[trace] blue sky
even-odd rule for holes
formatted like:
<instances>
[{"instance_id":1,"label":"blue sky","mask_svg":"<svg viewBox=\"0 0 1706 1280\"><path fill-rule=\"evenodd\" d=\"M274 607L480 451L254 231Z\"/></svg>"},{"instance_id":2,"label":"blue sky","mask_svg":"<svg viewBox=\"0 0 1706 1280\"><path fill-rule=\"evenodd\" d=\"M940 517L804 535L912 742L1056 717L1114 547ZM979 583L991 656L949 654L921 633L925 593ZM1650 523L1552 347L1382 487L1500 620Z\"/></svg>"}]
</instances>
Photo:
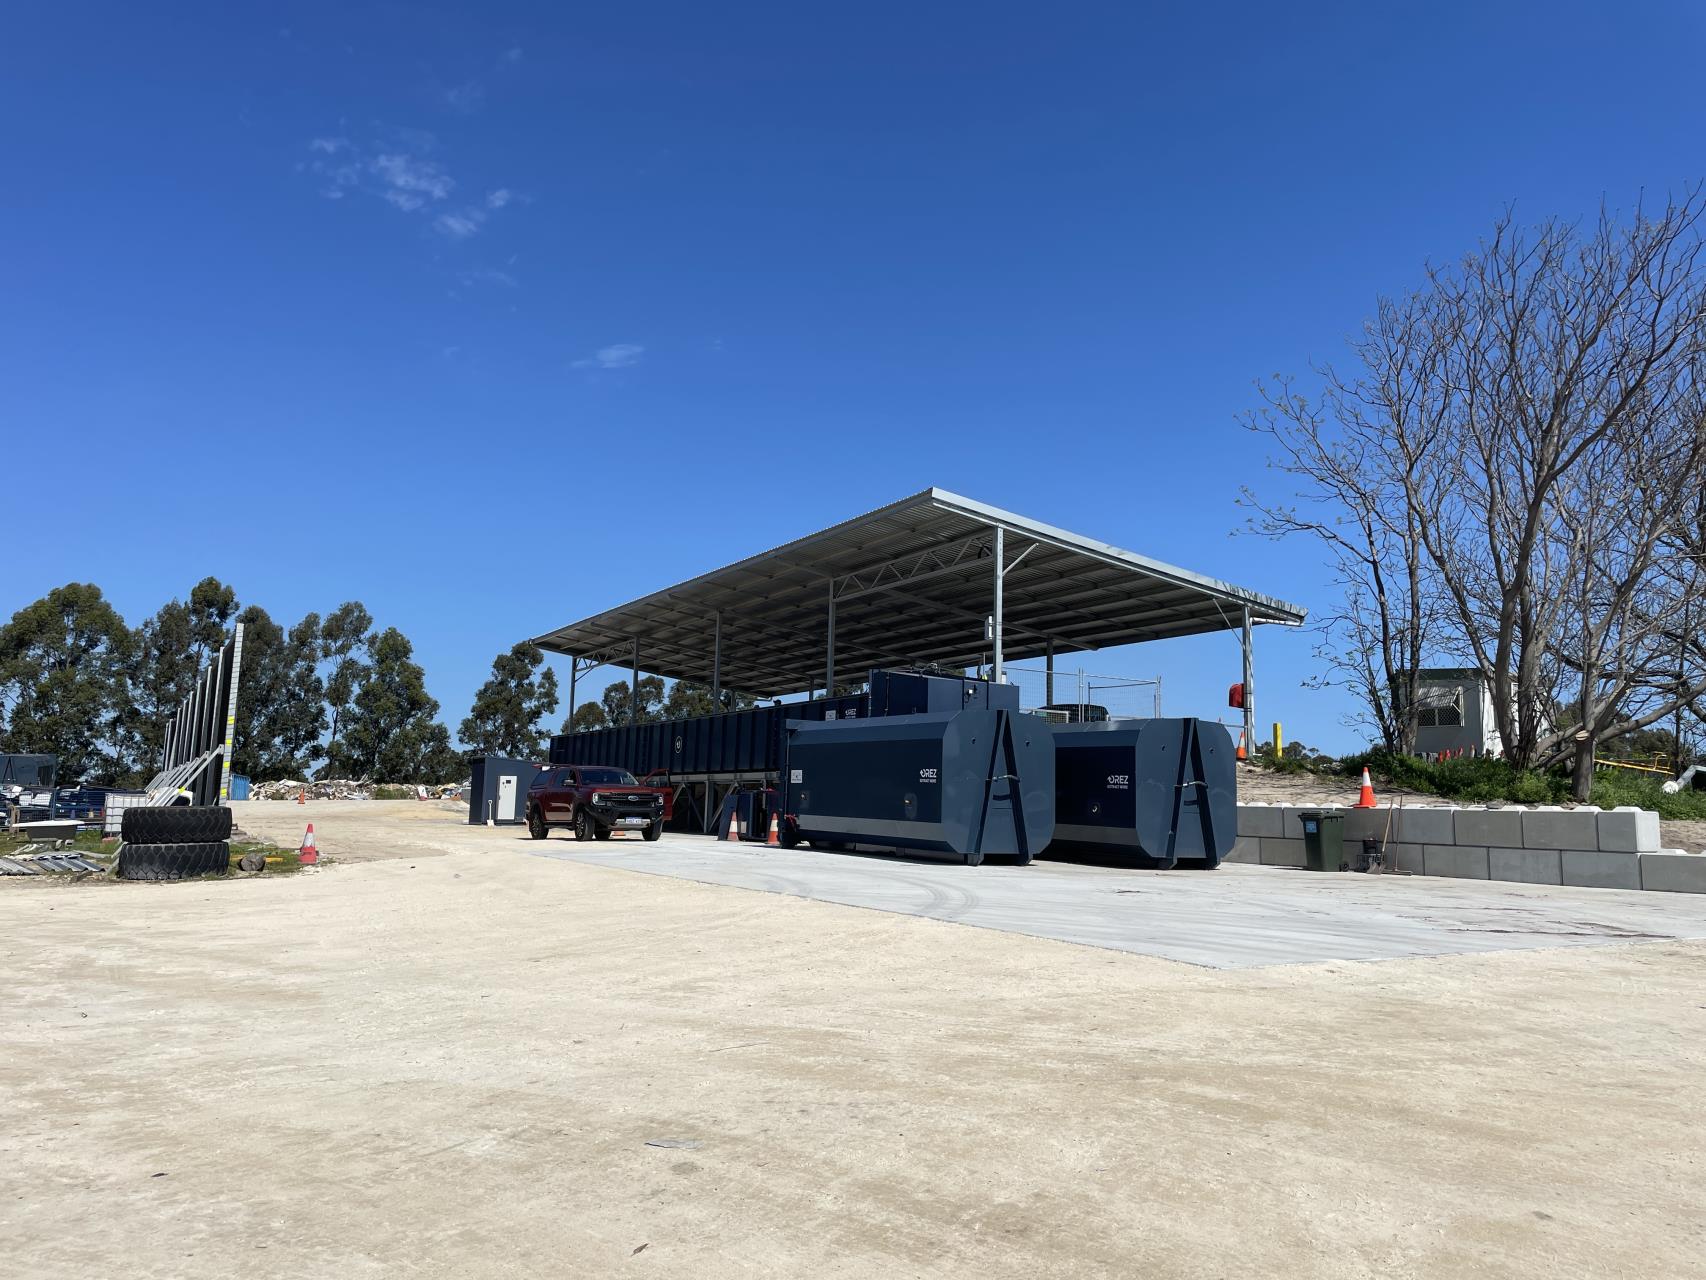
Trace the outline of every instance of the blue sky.
<instances>
[{"instance_id":1,"label":"blue sky","mask_svg":"<svg viewBox=\"0 0 1706 1280\"><path fill-rule=\"evenodd\" d=\"M211 572L285 622L353 597L410 636L453 730L495 654L514 641L934 484L1319 609L1330 592L1316 548L1236 536L1240 484L1284 493L1236 416L1255 403L1252 380L1335 356L1375 299L1470 246L1502 209L1577 217L1706 176L1696 4L1045 6L970 5L106 5L12 6L0 45L6 183L0 187L0 408L12 539L0 614L67 580L97 581L133 623ZM1300 687L1315 668L1308 635L1259 632L1260 716L1319 746L1353 746L1344 696ZM1219 715L1238 664L1235 640L1216 636L1085 657L1094 671L1164 676L1171 713Z\"/></svg>"}]
</instances>

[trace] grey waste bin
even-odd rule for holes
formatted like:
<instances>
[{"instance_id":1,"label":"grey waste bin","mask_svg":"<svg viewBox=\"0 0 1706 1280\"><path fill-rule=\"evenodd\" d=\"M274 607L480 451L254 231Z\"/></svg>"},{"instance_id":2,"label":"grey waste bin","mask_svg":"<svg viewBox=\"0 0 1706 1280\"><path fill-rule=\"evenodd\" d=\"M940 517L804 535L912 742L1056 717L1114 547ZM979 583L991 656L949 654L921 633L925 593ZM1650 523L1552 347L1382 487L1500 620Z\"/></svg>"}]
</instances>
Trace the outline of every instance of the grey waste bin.
<instances>
[{"instance_id":1,"label":"grey waste bin","mask_svg":"<svg viewBox=\"0 0 1706 1280\"><path fill-rule=\"evenodd\" d=\"M1299 817L1302 825L1305 847L1305 867L1312 871L1341 871L1343 864L1343 837L1344 817L1341 813L1318 812L1303 812Z\"/></svg>"}]
</instances>

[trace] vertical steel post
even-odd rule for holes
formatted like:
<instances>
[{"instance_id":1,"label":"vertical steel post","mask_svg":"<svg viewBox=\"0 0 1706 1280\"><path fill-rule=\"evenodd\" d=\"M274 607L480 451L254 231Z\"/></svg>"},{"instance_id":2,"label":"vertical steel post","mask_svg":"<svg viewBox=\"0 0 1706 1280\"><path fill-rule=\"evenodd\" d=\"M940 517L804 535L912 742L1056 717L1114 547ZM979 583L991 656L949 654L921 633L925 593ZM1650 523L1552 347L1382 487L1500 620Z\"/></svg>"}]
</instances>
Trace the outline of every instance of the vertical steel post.
<instances>
[{"instance_id":1,"label":"vertical steel post","mask_svg":"<svg viewBox=\"0 0 1706 1280\"><path fill-rule=\"evenodd\" d=\"M1154 704L1154 718L1160 719L1162 715L1162 687L1161 678L1159 675L1155 681Z\"/></svg>"},{"instance_id":2,"label":"vertical steel post","mask_svg":"<svg viewBox=\"0 0 1706 1280\"><path fill-rule=\"evenodd\" d=\"M572 732L572 726L576 704L576 688L580 661L577 655L571 654L571 670L569 686L568 716L565 722L565 731Z\"/></svg>"},{"instance_id":3,"label":"vertical steel post","mask_svg":"<svg viewBox=\"0 0 1706 1280\"><path fill-rule=\"evenodd\" d=\"M722 611L717 609L714 614L714 630L712 676L711 684L713 701L717 711L721 712L721 631Z\"/></svg>"},{"instance_id":4,"label":"vertical steel post","mask_svg":"<svg viewBox=\"0 0 1706 1280\"><path fill-rule=\"evenodd\" d=\"M1045 705L1052 705L1054 701L1054 642L1051 638L1047 643L1045 674Z\"/></svg>"},{"instance_id":5,"label":"vertical steel post","mask_svg":"<svg viewBox=\"0 0 1706 1280\"><path fill-rule=\"evenodd\" d=\"M992 682L999 684L1004 683L1003 641L1004 529L998 525L995 530L994 549L994 578L992 644Z\"/></svg>"},{"instance_id":6,"label":"vertical steel post","mask_svg":"<svg viewBox=\"0 0 1706 1280\"><path fill-rule=\"evenodd\" d=\"M835 684L835 584L833 577L830 581L830 591L827 617L825 698L832 697Z\"/></svg>"},{"instance_id":7,"label":"vertical steel post","mask_svg":"<svg viewBox=\"0 0 1706 1280\"><path fill-rule=\"evenodd\" d=\"M640 672L639 667L639 641L637 635L632 640L632 680L629 724L634 725L638 723L639 691Z\"/></svg>"},{"instance_id":8,"label":"vertical steel post","mask_svg":"<svg viewBox=\"0 0 1706 1280\"><path fill-rule=\"evenodd\" d=\"M1256 751L1255 726L1255 706L1253 692L1253 647L1252 622L1249 607L1243 609L1242 624L1242 679L1243 687L1244 739L1248 755L1253 759Z\"/></svg>"}]
</instances>

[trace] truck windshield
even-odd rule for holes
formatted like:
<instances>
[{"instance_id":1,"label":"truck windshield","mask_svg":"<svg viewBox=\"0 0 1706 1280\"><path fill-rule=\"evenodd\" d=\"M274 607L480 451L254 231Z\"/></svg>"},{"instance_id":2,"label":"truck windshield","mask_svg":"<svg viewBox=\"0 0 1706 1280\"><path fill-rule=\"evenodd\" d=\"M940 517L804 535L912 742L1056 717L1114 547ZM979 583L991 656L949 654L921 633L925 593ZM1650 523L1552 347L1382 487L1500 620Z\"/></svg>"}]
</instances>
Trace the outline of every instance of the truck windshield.
<instances>
[{"instance_id":1,"label":"truck windshield","mask_svg":"<svg viewBox=\"0 0 1706 1280\"><path fill-rule=\"evenodd\" d=\"M638 785L632 774L622 770L606 768L582 769L581 774L582 783L586 785L601 785L634 786Z\"/></svg>"}]
</instances>

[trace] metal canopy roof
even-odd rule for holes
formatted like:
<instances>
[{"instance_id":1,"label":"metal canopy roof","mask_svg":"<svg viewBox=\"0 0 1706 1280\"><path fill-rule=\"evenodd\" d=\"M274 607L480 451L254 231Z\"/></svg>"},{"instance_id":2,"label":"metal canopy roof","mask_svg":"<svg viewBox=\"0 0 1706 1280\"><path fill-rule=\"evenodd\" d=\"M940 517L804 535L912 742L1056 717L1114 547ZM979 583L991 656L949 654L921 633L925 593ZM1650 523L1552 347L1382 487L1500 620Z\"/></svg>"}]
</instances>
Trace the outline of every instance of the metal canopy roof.
<instances>
[{"instance_id":1,"label":"metal canopy roof","mask_svg":"<svg viewBox=\"0 0 1706 1280\"><path fill-rule=\"evenodd\" d=\"M1305 608L1175 567L932 487L885 507L537 637L540 648L580 659L583 670L600 662L630 663L636 638L641 671L711 684L714 652L721 648L721 686L764 698L823 686L832 597L834 669L853 679L870 667L925 663L960 669L989 660L984 620L992 613L994 542L1001 529L1004 565L1003 651L1008 662L1056 654L1239 628L1247 607L1252 621L1297 625L1307 617Z\"/></svg>"}]
</instances>

